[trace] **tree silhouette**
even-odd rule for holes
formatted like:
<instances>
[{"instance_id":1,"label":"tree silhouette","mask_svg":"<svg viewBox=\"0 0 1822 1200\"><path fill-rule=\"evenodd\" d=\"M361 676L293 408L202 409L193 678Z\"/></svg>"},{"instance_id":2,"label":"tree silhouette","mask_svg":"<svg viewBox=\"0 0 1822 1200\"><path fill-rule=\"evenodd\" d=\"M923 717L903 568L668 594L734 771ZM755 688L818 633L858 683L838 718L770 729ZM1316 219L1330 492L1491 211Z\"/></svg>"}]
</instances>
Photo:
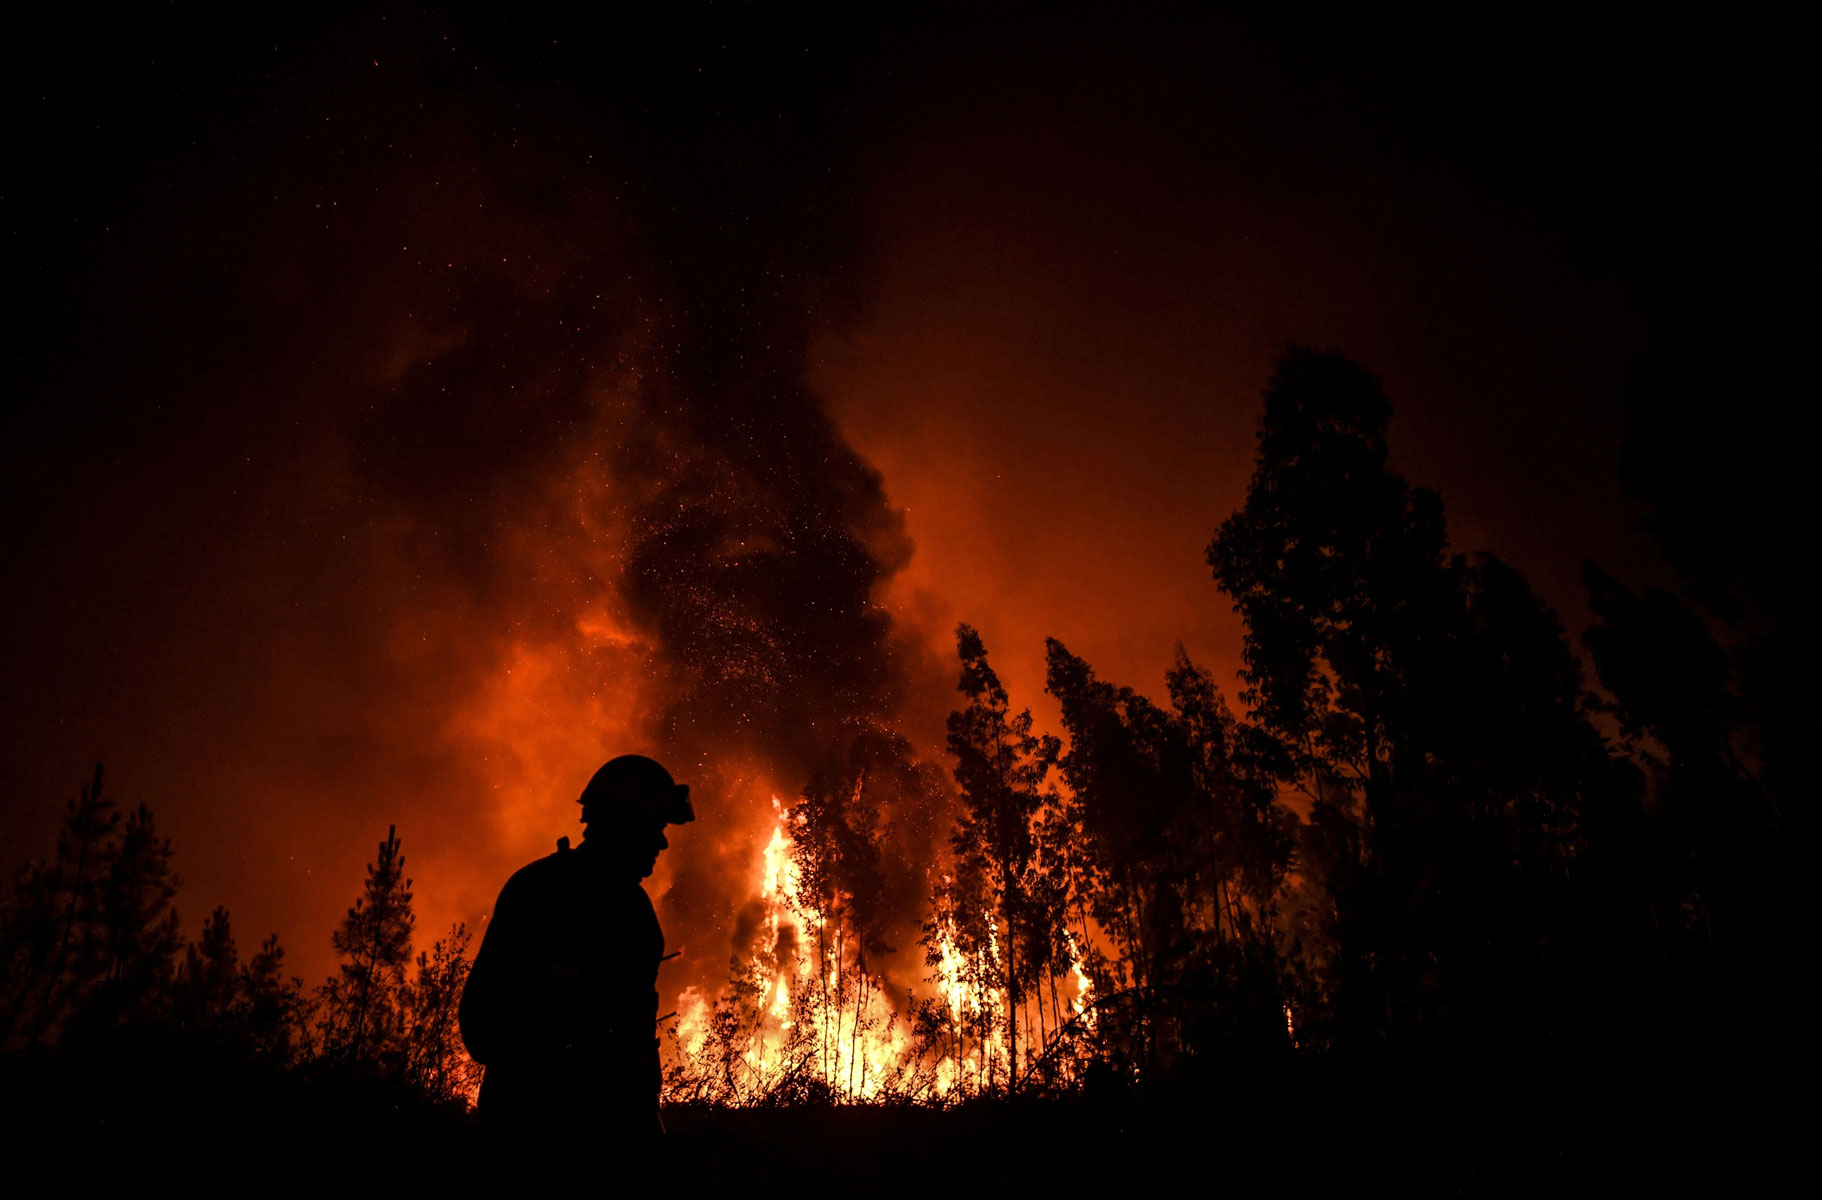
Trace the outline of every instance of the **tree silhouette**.
<instances>
[{"instance_id":1,"label":"tree silhouette","mask_svg":"<svg viewBox=\"0 0 1822 1200\"><path fill-rule=\"evenodd\" d=\"M734 1106L958 1099L1026 1090L1199 1097L1218 1079L1235 1095L1289 1063L1327 1079L1372 1078L1387 1049L1420 1061L1567 1063L1617 1042L1725 1063L1728 1032L1793 994L1795 863L1789 775L1775 775L1776 739L1766 727L1766 617L1786 580L1760 561L1738 579L1707 530L1701 576L1682 590L1634 590L1589 563L1584 573L1597 623L1585 639L1606 695L1591 695L1557 616L1506 562L1450 550L1440 500L1390 469L1387 398L1371 375L1339 354L1287 353L1268 387L1247 503L1216 532L1206 559L1245 625L1242 712L1180 647L1166 676L1168 705L1105 679L1057 639L1046 640L1046 689L1058 701L1068 750L1014 708L974 628L956 629L961 703L946 724L954 788L899 735L863 719L844 725L782 818L793 858L735 930L734 979L712 1005L694 1005L666 1082L668 1098ZM310 1003L274 935L243 959L226 909L216 907L180 957L172 850L144 804L123 815L102 792L100 768L65 813L54 854L19 871L0 901L0 1039L9 1063L134 1062L147 1076L182 1058L207 1064L189 1079L283 1079L375 1101L465 1102L479 1080L453 1019L469 966L461 924L412 960L412 885L392 826L332 941L342 965ZM913 915L923 915L923 947L937 996L886 996L882 975Z\"/></svg>"},{"instance_id":2,"label":"tree silhouette","mask_svg":"<svg viewBox=\"0 0 1822 1200\"><path fill-rule=\"evenodd\" d=\"M1277 801L1276 788L1280 765L1272 743L1234 717L1210 674L1190 660L1180 645L1167 681L1176 719L1186 744L1197 799L1190 822L1198 844L1207 844L1202 881L1208 890L1211 930L1217 942L1244 942L1264 936L1269 940L1273 909L1289 868L1296 818Z\"/></svg>"},{"instance_id":3,"label":"tree silhouette","mask_svg":"<svg viewBox=\"0 0 1822 1200\"><path fill-rule=\"evenodd\" d=\"M97 917L105 970L83 1011L83 1022L110 1027L141 1020L159 1013L167 999L177 954L183 943L179 931L179 917L172 904L180 883L171 870L172 849L169 840L157 836L153 812L143 803L127 816L116 842L111 845L107 870L102 878Z\"/></svg>"},{"instance_id":4,"label":"tree silhouette","mask_svg":"<svg viewBox=\"0 0 1822 1200\"><path fill-rule=\"evenodd\" d=\"M171 870L172 844L156 834L154 813L142 804L123 820L101 792L101 768L67 810L54 858L24 867L0 902L0 952L8 966L0 1001L8 1049L32 1042L78 1041L115 1031L166 1028L173 1036L201 1038L218 1048L287 1064L295 1058L308 1006L299 980L282 976L283 952L274 934L244 966L240 961L227 910L218 906L205 922L198 940L184 948L173 903L180 883Z\"/></svg>"},{"instance_id":5,"label":"tree silhouette","mask_svg":"<svg viewBox=\"0 0 1822 1200\"><path fill-rule=\"evenodd\" d=\"M988 661L986 649L977 631L963 623L956 631L961 670L957 688L967 700L965 707L949 714L947 742L963 806L951 841L969 876L977 871L987 904L999 915L995 926L1007 999L1008 1087L1016 1086L1018 1070L1018 1015L1023 997L1020 963L1021 943L1031 938L1027 877L1034 849L1033 823L1042 802L1045 777L1057 751L1056 738L1034 734L1030 710L1012 714L1007 693Z\"/></svg>"},{"instance_id":6,"label":"tree silhouette","mask_svg":"<svg viewBox=\"0 0 1822 1200\"><path fill-rule=\"evenodd\" d=\"M1233 716L1210 674L1192 662L1180 646L1167 679L1173 710L1171 726L1187 752L1190 802L1176 817L1173 840L1180 863L1179 879L1195 921L1183 978L1185 1000L1180 1037L1184 1050L1205 1058L1273 1057L1286 1049L1285 1014L1293 997L1290 977L1301 953L1282 922L1281 908L1292 865L1297 819L1277 798L1278 775L1271 742Z\"/></svg>"},{"instance_id":7,"label":"tree silhouette","mask_svg":"<svg viewBox=\"0 0 1822 1200\"><path fill-rule=\"evenodd\" d=\"M417 954L415 976L403 998L407 1014L403 1069L406 1079L414 1088L433 1098L453 1102L467 1101L479 1083L480 1069L466 1053L457 1024L458 1007L471 964L465 953L472 937L464 924L458 923L429 949Z\"/></svg>"},{"instance_id":8,"label":"tree silhouette","mask_svg":"<svg viewBox=\"0 0 1822 1200\"><path fill-rule=\"evenodd\" d=\"M208 1035L218 1032L230 1016L240 992L241 973L229 912L219 905L205 923L200 939L188 946L176 985L178 1021L188 1028Z\"/></svg>"},{"instance_id":9,"label":"tree silhouette","mask_svg":"<svg viewBox=\"0 0 1822 1200\"><path fill-rule=\"evenodd\" d=\"M404 1016L401 1001L410 954L414 917L411 910L411 882L406 876L395 825L380 845L374 862L369 865L363 891L331 938L343 960L339 978L324 985L323 1048L324 1056L354 1062L377 1060L381 1066L398 1052Z\"/></svg>"},{"instance_id":10,"label":"tree silhouette","mask_svg":"<svg viewBox=\"0 0 1822 1200\"><path fill-rule=\"evenodd\" d=\"M182 944L172 903L179 883L170 870L171 844L157 835L152 811L142 803L124 821L102 792L102 769L98 765L92 782L68 808L53 859L30 865L17 877L5 906L3 950L9 961L3 1032L8 1046L94 1035L124 1025L162 1017L169 1001L176 954Z\"/></svg>"},{"instance_id":11,"label":"tree silhouette","mask_svg":"<svg viewBox=\"0 0 1822 1200\"><path fill-rule=\"evenodd\" d=\"M103 794L103 769L98 762L91 780L68 805L52 859L30 863L20 871L8 893L0 945L6 958L4 1009L0 1011L0 1047L56 1040L69 1013L82 1003L105 969L105 952L99 935L101 882L108 872L110 838L121 821L113 803Z\"/></svg>"},{"instance_id":12,"label":"tree silhouette","mask_svg":"<svg viewBox=\"0 0 1822 1200\"><path fill-rule=\"evenodd\" d=\"M1181 948L1176 933L1182 925L1171 880L1175 867L1169 841L1174 820L1189 802L1186 753L1183 744L1165 745L1170 736L1167 716L1139 694L1097 679L1088 664L1051 638L1047 645L1047 689L1059 702L1070 751L1060 756L1059 767L1070 788L1069 822L1081 838L1080 854L1088 867L1095 918L1122 951L1121 962L1132 974L1119 982L1146 987L1158 982L1166 961Z\"/></svg>"},{"instance_id":13,"label":"tree silhouette","mask_svg":"<svg viewBox=\"0 0 1822 1200\"><path fill-rule=\"evenodd\" d=\"M1168 678L1174 708L1164 710L1133 690L1100 680L1088 664L1052 638L1047 645L1047 688L1059 701L1070 747L1059 763L1070 792L1059 835L1070 839L1085 902L1119 955L1101 972L1103 988L1131 985L1138 992L1100 1022L1103 1043L1119 1042L1151 1072L1182 1056L1234 1055L1243 1041L1276 1048L1285 1035L1277 945L1279 892L1288 873L1293 819L1275 800L1274 780L1257 761L1251 738L1227 710L1212 680L1180 651Z\"/></svg>"},{"instance_id":14,"label":"tree silhouette","mask_svg":"<svg viewBox=\"0 0 1822 1200\"><path fill-rule=\"evenodd\" d=\"M252 1056L283 1066L290 1066L302 1053L311 1002L299 977L284 975L284 952L276 933L268 936L240 972L236 1010L238 1022Z\"/></svg>"},{"instance_id":15,"label":"tree silhouette","mask_svg":"<svg viewBox=\"0 0 1822 1200\"><path fill-rule=\"evenodd\" d=\"M1572 863L1585 852L1585 809L1608 803L1615 780L1603 742L1587 721L1588 701L1558 621L1511 569L1491 557L1472 563L1448 551L1440 500L1390 469L1384 432L1391 408L1376 380L1341 355L1294 349L1281 360L1265 396L1255 473L1243 508L1223 524L1206 553L1215 578L1245 620L1245 699L1272 746L1266 754L1309 807L1299 861L1326 901L1306 911L1311 948L1320 947L1344 1035L1356 1038L1432 1030L1534 999L1545 970L1536 957L1561 947L1541 926L1566 919Z\"/></svg>"}]
</instances>

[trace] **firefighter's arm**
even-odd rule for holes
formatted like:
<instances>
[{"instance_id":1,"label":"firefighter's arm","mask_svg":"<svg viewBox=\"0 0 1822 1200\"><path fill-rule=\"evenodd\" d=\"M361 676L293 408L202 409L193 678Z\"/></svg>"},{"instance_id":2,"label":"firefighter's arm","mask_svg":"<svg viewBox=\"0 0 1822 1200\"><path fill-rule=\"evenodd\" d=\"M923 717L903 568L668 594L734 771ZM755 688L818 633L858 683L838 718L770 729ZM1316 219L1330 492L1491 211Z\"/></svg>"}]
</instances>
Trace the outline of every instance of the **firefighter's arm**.
<instances>
[{"instance_id":1,"label":"firefighter's arm","mask_svg":"<svg viewBox=\"0 0 1822 1200\"><path fill-rule=\"evenodd\" d=\"M483 1065L523 1055L526 1029L537 1025L537 1014L531 1011L533 995L528 937L516 880L509 880L498 898L464 988L458 1011L459 1027L470 1056Z\"/></svg>"}]
</instances>

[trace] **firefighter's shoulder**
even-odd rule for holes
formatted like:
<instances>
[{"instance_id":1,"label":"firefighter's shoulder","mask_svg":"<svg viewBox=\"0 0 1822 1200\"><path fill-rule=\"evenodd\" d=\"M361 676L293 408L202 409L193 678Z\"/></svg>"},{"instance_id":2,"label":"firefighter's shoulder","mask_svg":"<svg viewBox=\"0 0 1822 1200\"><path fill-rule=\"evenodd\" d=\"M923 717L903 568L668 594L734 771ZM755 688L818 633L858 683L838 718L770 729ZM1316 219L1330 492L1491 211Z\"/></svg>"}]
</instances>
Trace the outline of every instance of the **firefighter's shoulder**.
<instances>
[{"instance_id":1,"label":"firefighter's shoulder","mask_svg":"<svg viewBox=\"0 0 1822 1200\"><path fill-rule=\"evenodd\" d=\"M514 872L502 889L502 899L510 898L529 900L562 886L573 869L575 853L561 843L557 851L531 862Z\"/></svg>"}]
</instances>

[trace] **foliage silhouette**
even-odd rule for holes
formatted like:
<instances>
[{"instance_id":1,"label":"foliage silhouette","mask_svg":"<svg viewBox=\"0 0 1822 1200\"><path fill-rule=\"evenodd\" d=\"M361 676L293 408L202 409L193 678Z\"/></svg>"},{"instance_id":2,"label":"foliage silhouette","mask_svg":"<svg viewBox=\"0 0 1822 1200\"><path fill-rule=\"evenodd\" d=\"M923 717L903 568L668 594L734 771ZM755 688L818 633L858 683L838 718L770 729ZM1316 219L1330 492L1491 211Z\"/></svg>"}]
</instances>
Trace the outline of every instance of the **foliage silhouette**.
<instances>
[{"instance_id":1,"label":"foliage silhouette","mask_svg":"<svg viewBox=\"0 0 1822 1200\"><path fill-rule=\"evenodd\" d=\"M956 630L961 672L957 687L968 704L948 717L947 738L962 806L951 842L958 858L955 881L969 881L967 904L951 904L947 915L963 953L980 962L997 958L1006 999L1006 1087L1014 1092L1023 1063L1018 1051L1019 1017L1036 965L1045 960L1052 936L1033 910L1034 821L1045 799L1044 780L1058 752L1057 738L1034 734L1030 710L1012 714L1006 691L989 664L984 645L976 630L964 624ZM964 915L969 906L998 915L984 932Z\"/></svg>"},{"instance_id":2,"label":"foliage silhouette","mask_svg":"<svg viewBox=\"0 0 1822 1200\"><path fill-rule=\"evenodd\" d=\"M1588 810L1625 802L1602 738L1588 720L1593 707L1557 619L1510 568L1488 555L1472 562L1448 549L1440 500L1389 469L1385 431L1391 408L1375 379L1341 355L1293 349L1282 360L1265 396L1256 469L1244 508L1224 523L1207 552L1216 579L1245 620L1246 698L1269 745L1264 756L1309 806L1299 865L1325 900L1305 907L1301 936L1323 1000L1302 1024L1346 1044L1473 1034L1509 1021L1541 1036L1570 1018L1552 1011L1573 956L1578 869L1587 858Z\"/></svg>"},{"instance_id":3,"label":"foliage silhouette","mask_svg":"<svg viewBox=\"0 0 1822 1200\"><path fill-rule=\"evenodd\" d=\"M1732 1041L1768 1013L1788 1022L1796 993L1794 824L1808 819L1792 753L1791 664L1775 662L1792 610L1790 577L1756 536L1732 547L1675 476L1694 455L1687 412L1638 413L1626 469L1682 586L1636 589L1591 563L1583 573L1596 623L1584 639L1602 691L1593 693L1558 618L1508 563L1450 547L1441 500L1391 469L1388 398L1369 372L1339 353L1288 351L1267 387L1246 503L1215 531L1205 561L1244 622L1244 670L1236 707L1179 646L1161 702L1108 680L1056 638L1047 641L1045 687L1060 709L1062 738L1042 734L1002 684L975 629L957 628L960 702L946 724L948 763L920 762L905 738L862 721L841 729L779 818L774 907L740 914L728 987L662 1030L671 1047L662 1094L684 1129L711 1130L724 1147L795 1136L774 1121L868 1102L914 1129L911 1108L939 1108L990 1147L1006 1122L1147 1121L1182 1133L1190 1114L1216 1112L1237 1129L1256 1097L1289 1107L1319 1092L1370 1108L1381 1086L1471 1147L1560 1109L1597 1119L1601 1101L1575 1087L1623 1074L1670 1106L1711 1079L1749 1074ZM244 955L226 909L214 908L190 945L180 937L172 849L147 806L117 807L98 769L66 810L53 853L18 872L0 901L0 1063L30 1090L164 1086L195 1107L216 1093L262 1096L315 1131L346 1129L357 1114L452 1138L480 1078L453 1019L470 966L463 925L412 957L412 893L394 826L333 938L340 974L312 993L288 975L276 935ZM891 991L887 963L919 932L931 990ZM1481 1129L1448 1106L1465 1096L1495 1112ZM1038 1166L981 1148L1010 1181ZM1679 389L1654 359L1640 386Z\"/></svg>"},{"instance_id":4,"label":"foliage silhouette","mask_svg":"<svg viewBox=\"0 0 1822 1200\"><path fill-rule=\"evenodd\" d=\"M379 846L375 861L369 865L363 890L332 937L335 949L344 959L339 978L326 982L321 992L320 1036L323 1056L355 1063L371 1061L385 1070L393 1070L404 1048L406 1014L404 1000L414 918L411 909L411 881L406 878L396 827L389 827L388 836Z\"/></svg>"}]
</instances>

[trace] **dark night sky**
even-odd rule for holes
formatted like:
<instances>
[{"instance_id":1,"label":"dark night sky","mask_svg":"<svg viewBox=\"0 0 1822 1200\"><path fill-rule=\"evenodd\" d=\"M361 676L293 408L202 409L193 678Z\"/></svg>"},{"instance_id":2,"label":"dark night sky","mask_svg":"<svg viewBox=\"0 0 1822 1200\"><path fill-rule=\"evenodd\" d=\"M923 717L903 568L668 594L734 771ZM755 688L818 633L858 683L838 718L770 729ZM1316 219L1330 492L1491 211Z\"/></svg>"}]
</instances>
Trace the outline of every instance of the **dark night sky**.
<instances>
[{"instance_id":1,"label":"dark night sky","mask_svg":"<svg viewBox=\"0 0 1822 1200\"><path fill-rule=\"evenodd\" d=\"M713 940L736 900L704 881L749 873L768 783L788 796L805 750L784 731L816 728L850 678L921 746L937 741L954 621L979 625L1016 699L1043 714L1041 639L1057 635L1108 676L1156 694L1175 640L1229 675L1239 632L1200 560L1203 545L1246 488L1257 399L1277 352L1294 341L1345 350L1382 377L1397 409L1392 442L1401 469L1444 495L1455 545L1508 557L1580 628L1579 563L1590 555L1637 579L1662 577L1615 477L1632 363L1750 292L1775 297L1796 225L1794 38L1750 21L1639 24L1584 14L1130 17L1064 21L1036 10L923 9L900 25L768 14L725 3L579 21L551 12L207 15L166 9L39 19L11 39L4 233L11 292L4 464L0 842L7 867L48 847L58 810L99 755L121 799L151 801L176 843L189 928L217 901L234 908L243 942L277 927L307 977L329 969L328 934L388 822L401 825L426 931L483 915L506 872L573 828L572 796L600 758L648 734L654 710L721 796L657 880L707 976L726 959ZM705 642L677 547L686 533L760 558L716 595L781 656L788 683L737 714L689 672ZM827 632L827 659L796 672L793 645ZM675 503L702 519L681 532L652 515ZM788 533L791 569L764 557ZM891 620L849 612L868 594Z\"/></svg>"}]
</instances>

